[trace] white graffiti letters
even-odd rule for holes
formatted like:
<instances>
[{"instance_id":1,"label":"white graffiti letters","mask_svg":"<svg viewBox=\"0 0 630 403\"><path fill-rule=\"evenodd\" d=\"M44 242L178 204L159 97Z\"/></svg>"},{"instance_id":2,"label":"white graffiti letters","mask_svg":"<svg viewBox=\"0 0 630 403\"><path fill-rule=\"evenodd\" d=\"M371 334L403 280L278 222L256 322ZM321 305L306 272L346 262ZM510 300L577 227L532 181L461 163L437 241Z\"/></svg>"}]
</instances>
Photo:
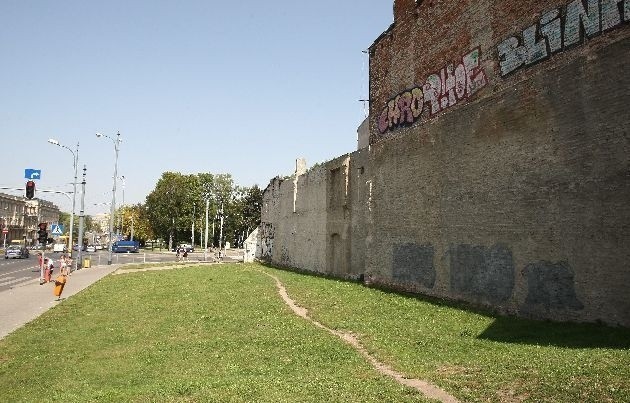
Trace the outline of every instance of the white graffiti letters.
<instances>
[{"instance_id":1,"label":"white graffiti letters","mask_svg":"<svg viewBox=\"0 0 630 403\"><path fill-rule=\"evenodd\" d=\"M580 44L584 37L591 38L607 30L617 27L623 22L630 22L630 0L573 0L564 7L564 14L561 13L561 9L554 9L543 14L537 23L524 29L519 37L515 36L508 37L497 46L500 64L501 75L504 76L520 68L545 59L551 55L569 47Z\"/></svg>"}]
</instances>

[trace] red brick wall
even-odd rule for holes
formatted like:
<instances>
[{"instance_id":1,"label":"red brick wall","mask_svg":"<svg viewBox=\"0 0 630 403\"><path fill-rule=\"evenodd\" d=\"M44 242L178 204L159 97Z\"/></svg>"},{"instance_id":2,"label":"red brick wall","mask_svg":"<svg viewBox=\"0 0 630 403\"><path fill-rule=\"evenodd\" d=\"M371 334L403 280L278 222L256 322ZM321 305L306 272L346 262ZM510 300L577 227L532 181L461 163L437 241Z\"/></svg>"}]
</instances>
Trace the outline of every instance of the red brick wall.
<instances>
[{"instance_id":1,"label":"red brick wall","mask_svg":"<svg viewBox=\"0 0 630 403\"><path fill-rule=\"evenodd\" d=\"M479 59L478 71L483 73L488 80L476 90L462 94L435 113L435 108L429 108L425 90L421 116L412 118L414 124L431 119L439 113L473 100L487 96L535 73L538 69L519 68L503 77L499 45L513 35L523 45L525 29L532 26L536 41L550 41L543 36L542 28L552 29L554 25L541 20L545 13L559 10L556 20L563 31L569 26L568 21L580 22L579 31L584 31L582 20L574 13L579 7L578 2L563 0L478 0L425 0L417 2L413 0L396 0L394 4L394 24L370 47L370 122L371 144L392 134L397 130L379 130L379 121L388 102L398 103L396 96L414 88L422 89L432 74L444 78L449 78L448 67L452 65L454 73L464 56L477 48ZM595 34L585 34L576 42L559 48L552 52L547 50L547 58L536 60L530 64L544 63L544 69L550 69L569 62L576 57L584 57L589 51L628 36L628 24L630 9L629 1L609 0L585 0L584 9L589 12L589 5L598 8L597 28ZM610 27L605 20L615 13L621 16L621 23ZM394 106L394 119L399 119L398 115ZM459 83L464 84L466 78L461 78Z\"/></svg>"}]
</instances>

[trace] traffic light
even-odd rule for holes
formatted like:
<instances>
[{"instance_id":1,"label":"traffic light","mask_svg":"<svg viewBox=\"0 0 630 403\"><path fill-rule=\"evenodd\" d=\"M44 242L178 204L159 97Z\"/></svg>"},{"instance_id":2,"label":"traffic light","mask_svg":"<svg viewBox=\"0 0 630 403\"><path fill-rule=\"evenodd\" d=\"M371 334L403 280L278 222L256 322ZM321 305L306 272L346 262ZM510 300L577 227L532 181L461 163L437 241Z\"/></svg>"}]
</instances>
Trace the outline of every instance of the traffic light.
<instances>
[{"instance_id":1,"label":"traffic light","mask_svg":"<svg viewBox=\"0 0 630 403\"><path fill-rule=\"evenodd\" d=\"M26 198L29 199L33 199L35 194L35 182L31 180L28 180L26 184Z\"/></svg>"},{"instance_id":2,"label":"traffic light","mask_svg":"<svg viewBox=\"0 0 630 403\"><path fill-rule=\"evenodd\" d=\"M39 231L37 232L38 236L38 240L40 244L44 245L47 243L48 235L46 230L47 226L47 223L41 223L37 226L39 227Z\"/></svg>"}]
</instances>

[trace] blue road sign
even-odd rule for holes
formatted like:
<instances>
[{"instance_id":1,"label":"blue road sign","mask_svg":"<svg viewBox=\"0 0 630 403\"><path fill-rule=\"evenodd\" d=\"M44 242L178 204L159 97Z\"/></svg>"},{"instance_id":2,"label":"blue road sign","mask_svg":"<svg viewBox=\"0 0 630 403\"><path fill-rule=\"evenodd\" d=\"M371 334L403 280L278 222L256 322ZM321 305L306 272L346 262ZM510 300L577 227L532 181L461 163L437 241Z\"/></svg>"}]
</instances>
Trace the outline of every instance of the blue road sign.
<instances>
[{"instance_id":1,"label":"blue road sign","mask_svg":"<svg viewBox=\"0 0 630 403\"><path fill-rule=\"evenodd\" d=\"M25 169L25 178L28 179L32 180L35 179L41 179L41 170L31 169Z\"/></svg>"},{"instance_id":2,"label":"blue road sign","mask_svg":"<svg viewBox=\"0 0 630 403\"><path fill-rule=\"evenodd\" d=\"M51 227L51 234L54 235L62 235L63 233L63 225L61 224L52 224Z\"/></svg>"}]
</instances>

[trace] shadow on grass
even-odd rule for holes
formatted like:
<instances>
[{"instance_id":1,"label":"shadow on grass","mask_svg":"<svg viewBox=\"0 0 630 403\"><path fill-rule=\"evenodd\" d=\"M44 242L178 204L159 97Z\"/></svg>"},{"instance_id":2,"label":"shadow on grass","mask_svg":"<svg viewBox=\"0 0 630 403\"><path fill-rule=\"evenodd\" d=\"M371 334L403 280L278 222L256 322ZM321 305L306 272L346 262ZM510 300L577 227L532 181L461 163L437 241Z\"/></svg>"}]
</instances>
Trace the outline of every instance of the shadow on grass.
<instances>
[{"instance_id":1,"label":"shadow on grass","mask_svg":"<svg viewBox=\"0 0 630 403\"><path fill-rule=\"evenodd\" d=\"M385 293L398 295L442 307L447 307L485 316L494 319L492 324L476 337L480 339L506 343L525 344L569 348L597 348L630 349L630 329L621 327L613 327L597 323L580 323L541 321L510 316L503 316L486 308L482 308L465 302L444 299L391 288L386 286L371 285L370 288L377 289ZM358 278L342 278L326 273L317 273L290 267L279 266L260 262L263 266L275 269L293 272L308 276L323 278L335 281L363 284Z\"/></svg>"},{"instance_id":2,"label":"shadow on grass","mask_svg":"<svg viewBox=\"0 0 630 403\"><path fill-rule=\"evenodd\" d=\"M480 334L477 338L506 343L528 344L535 345L554 346L566 348L597 348L630 349L630 329L611 327L599 324L589 323L561 323L545 321L538 321L509 317L496 317L493 323Z\"/></svg>"}]
</instances>

